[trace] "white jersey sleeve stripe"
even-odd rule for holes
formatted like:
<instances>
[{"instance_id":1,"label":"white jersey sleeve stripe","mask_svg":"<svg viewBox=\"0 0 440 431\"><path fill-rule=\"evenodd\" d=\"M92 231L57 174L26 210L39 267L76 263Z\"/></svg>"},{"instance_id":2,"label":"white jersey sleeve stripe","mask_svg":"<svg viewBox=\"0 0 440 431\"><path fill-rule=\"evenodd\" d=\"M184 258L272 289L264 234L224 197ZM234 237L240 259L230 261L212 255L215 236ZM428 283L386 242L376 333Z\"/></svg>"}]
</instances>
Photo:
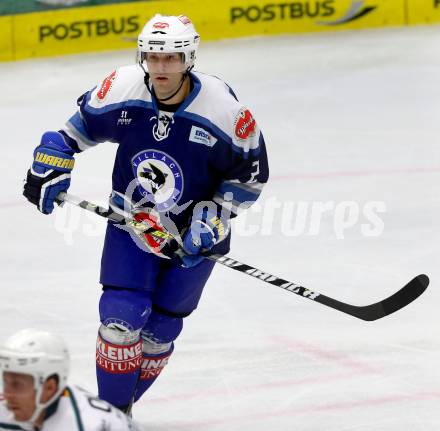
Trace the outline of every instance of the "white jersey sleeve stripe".
<instances>
[{"instance_id":1,"label":"white jersey sleeve stripe","mask_svg":"<svg viewBox=\"0 0 440 431\"><path fill-rule=\"evenodd\" d=\"M80 113L77 112L69 119L62 130L70 137L76 141L80 150L83 151L98 144L98 142L94 141L89 135L85 127Z\"/></svg>"},{"instance_id":2,"label":"white jersey sleeve stripe","mask_svg":"<svg viewBox=\"0 0 440 431\"><path fill-rule=\"evenodd\" d=\"M92 114L103 114L111 111L120 109L124 107L138 107L142 108L149 109L153 108L153 102L137 99L131 99L113 103L109 104L105 104L101 106L95 106L97 105L93 97L93 91L87 94L86 103L84 107L85 110Z\"/></svg>"}]
</instances>

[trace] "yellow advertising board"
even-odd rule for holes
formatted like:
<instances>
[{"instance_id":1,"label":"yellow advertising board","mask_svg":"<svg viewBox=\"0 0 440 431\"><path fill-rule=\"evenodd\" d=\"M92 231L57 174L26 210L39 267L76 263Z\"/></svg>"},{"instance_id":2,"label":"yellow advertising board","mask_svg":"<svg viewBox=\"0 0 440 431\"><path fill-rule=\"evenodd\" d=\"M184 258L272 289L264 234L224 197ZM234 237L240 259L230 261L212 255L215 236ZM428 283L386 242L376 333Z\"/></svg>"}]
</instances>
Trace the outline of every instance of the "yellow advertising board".
<instances>
[{"instance_id":1,"label":"yellow advertising board","mask_svg":"<svg viewBox=\"0 0 440 431\"><path fill-rule=\"evenodd\" d=\"M146 21L155 13L188 15L194 22L203 40L240 37L241 36L342 30L404 24L404 12L400 0L299 0L288 2L281 0L268 1L256 0L205 0L202 8L199 0L164 0L158 1L133 2L32 13L13 16L14 24L14 59L31 57L57 55L80 52L135 47L137 35Z\"/></svg>"},{"instance_id":2,"label":"yellow advertising board","mask_svg":"<svg viewBox=\"0 0 440 431\"><path fill-rule=\"evenodd\" d=\"M202 6L200 0L151 0L52 10L0 17L1 47L0 60L5 60L102 50L112 50L122 48L135 48L137 36L146 21L156 13L180 15L188 15L194 22L203 40L209 40L256 35L282 34L327 31L350 30L388 26L397 26L440 21L440 0L222 0L204 0Z\"/></svg>"},{"instance_id":3,"label":"yellow advertising board","mask_svg":"<svg viewBox=\"0 0 440 431\"><path fill-rule=\"evenodd\" d=\"M440 22L440 0L407 0L407 6L408 24L411 25L416 24L420 24L433 23Z\"/></svg>"},{"instance_id":4,"label":"yellow advertising board","mask_svg":"<svg viewBox=\"0 0 440 431\"><path fill-rule=\"evenodd\" d=\"M295 1L291 2L279 1L254 2L244 1L227 2L229 6L229 28L237 35L293 33L355 29L394 25L404 25L404 14L401 5L402 0L367 0L363 1L349 0L317 0L315 1Z\"/></svg>"},{"instance_id":5,"label":"yellow advertising board","mask_svg":"<svg viewBox=\"0 0 440 431\"><path fill-rule=\"evenodd\" d=\"M12 16L2 16L0 19L0 61L8 61L14 59L13 50L13 37Z\"/></svg>"}]
</instances>

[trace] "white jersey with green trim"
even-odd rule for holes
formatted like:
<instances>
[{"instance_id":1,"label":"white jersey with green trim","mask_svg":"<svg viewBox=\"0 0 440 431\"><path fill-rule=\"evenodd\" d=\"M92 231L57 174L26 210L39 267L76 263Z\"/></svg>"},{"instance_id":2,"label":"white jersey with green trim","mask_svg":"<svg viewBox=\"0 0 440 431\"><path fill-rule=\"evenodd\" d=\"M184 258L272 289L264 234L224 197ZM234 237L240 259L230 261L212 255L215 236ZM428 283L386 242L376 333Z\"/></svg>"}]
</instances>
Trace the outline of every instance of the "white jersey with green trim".
<instances>
[{"instance_id":1,"label":"white jersey with green trim","mask_svg":"<svg viewBox=\"0 0 440 431\"><path fill-rule=\"evenodd\" d=\"M46 418L41 428L35 428L32 424L25 422L18 422L14 420L11 412L7 409L4 401L0 403L0 430L37 431L141 431L142 429L123 413L118 409L81 388L76 386L69 386L63 392L59 399L46 409Z\"/></svg>"}]
</instances>

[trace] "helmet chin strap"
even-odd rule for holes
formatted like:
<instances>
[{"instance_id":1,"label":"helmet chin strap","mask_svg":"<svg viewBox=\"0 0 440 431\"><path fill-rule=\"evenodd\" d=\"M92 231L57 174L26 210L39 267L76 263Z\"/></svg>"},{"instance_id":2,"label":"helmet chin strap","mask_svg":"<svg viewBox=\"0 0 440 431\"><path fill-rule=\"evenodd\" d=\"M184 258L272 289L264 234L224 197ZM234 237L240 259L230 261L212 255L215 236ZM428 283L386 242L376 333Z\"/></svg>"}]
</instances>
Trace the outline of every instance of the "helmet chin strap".
<instances>
[{"instance_id":1,"label":"helmet chin strap","mask_svg":"<svg viewBox=\"0 0 440 431\"><path fill-rule=\"evenodd\" d=\"M36 392L35 398L36 402L36 407L34 412L30 418L27 422L31 423L32 425L37 420L41 413L47 405L47 403L43 404L40 401L41 396L43 388L41 384Z\"/></svg>"},{"instance_id":2,"label":"helmet chin strap","mask_svg":"<svg viewBox=\"0 0 440 431\"><path fill-rule=\"evenodd\" d=\"M193 68L191 67L184 72L179 85L175 92L170 96L166 98L160 99L155 93L155 96L159 102L165 102L173 98L181 89L185 80L189 75L189 71ZM143 66L142 63L139 63L145 74L144 77L144 82L150 94L152 94L152 88L154 92L154 89L151 83L151 89L149 83L150 76Z\"/></svg>"}]
</instances>

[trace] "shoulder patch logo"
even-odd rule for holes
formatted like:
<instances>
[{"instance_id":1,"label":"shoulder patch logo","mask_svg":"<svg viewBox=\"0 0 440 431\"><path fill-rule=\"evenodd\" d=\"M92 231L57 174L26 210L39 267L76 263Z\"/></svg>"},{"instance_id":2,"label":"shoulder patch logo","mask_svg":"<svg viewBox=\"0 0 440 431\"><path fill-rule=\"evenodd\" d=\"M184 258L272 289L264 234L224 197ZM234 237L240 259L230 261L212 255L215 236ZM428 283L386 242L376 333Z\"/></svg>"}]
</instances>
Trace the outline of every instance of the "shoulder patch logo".
<instances>
[{"instance_id":1,"label":"shoulder patch logo","mask_svg":"<svg viewBox=\"0 0 440 431\"><path fill-rule=\"evenodd\" d=\"M245 140L249 137L254 135L255 133L256 122L251 113L247 108L242 108L237 115L234 122L235 134L236 137L241 140Z\"/></svg>"},{"instance_id":2,"label":"shoulder patch logo","mask_svg":"<svg viewBox=\"0 0 440 431\"><path fill-rule=\"evenodd\" d=\"M116 77L116 71L113 71L109 76L104 79L98 92L97 95L98 100L101 101L104 99L110 90L114 80Z\"/></svg>"},{"instance_id":3,"label":"shoulder patch logo","mask_svg":"<svg viewBox=\"0 0 440 431\"><path fill-rule=\"evenodd\" d=\"M189 138L189 141L205 145L209 147L213 147L217 141L217 139L204 129L200 127L194 126L192 126Z\"/></svg>"}]
</instances>

